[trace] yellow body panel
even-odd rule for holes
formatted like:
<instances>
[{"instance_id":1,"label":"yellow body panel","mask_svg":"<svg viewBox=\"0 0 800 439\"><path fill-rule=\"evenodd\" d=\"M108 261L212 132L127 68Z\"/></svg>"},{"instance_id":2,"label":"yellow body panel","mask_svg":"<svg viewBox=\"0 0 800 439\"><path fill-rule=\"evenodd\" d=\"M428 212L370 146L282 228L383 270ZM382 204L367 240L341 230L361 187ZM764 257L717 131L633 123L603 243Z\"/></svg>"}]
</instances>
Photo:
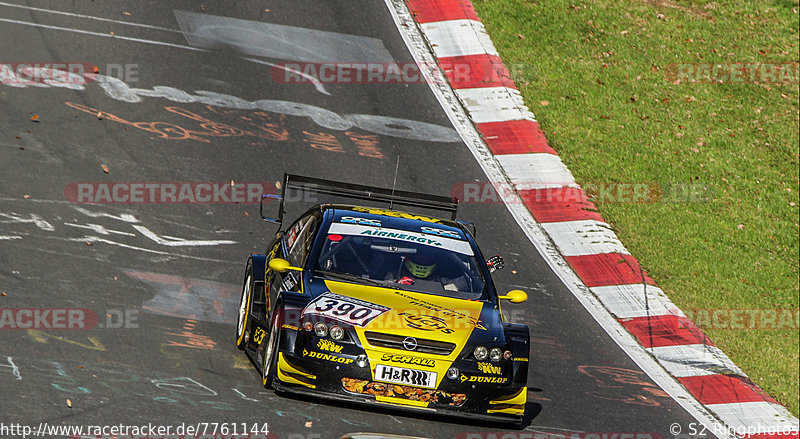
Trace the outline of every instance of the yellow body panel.
<instances>
[{"instance_id":1,"label":"yellow body panel","mask_svg":"<svg viewBox=\"0 0 800 439\"><path fill-rule=\"evenodd\" d=\"M410 400L406 399L390 397L380 396L375 396L376 401L385 403L403 405L425 408L430 404L427 402Z\"/></svg>"},{"instance_id":2,"label":"yellow body panel","mask_svg":"<svg viewBox=\"0 0 800 439\"><path fill-rule=\"evenodd\" d=\"M380 364L413 369L432 371L437 373L436 388L445 377L445 373L463 349L474 330L485 330L480 318L483 302L377 287L327 280L326 285L330 291L392 308L368 323L365 327L355 327L356 332L364 348L372 366L373 379L380 382L375 377L375 365ZM406 336L423 339L454 343L455 347L448 356L411 352L406 350L372 346L368 343L365 335L366 331ZM384 356L394 354L394 357L405 356L409 359L389 360ZM434 361L434 365L424 364L426 359Z\"/></svg>"}]
</instances>

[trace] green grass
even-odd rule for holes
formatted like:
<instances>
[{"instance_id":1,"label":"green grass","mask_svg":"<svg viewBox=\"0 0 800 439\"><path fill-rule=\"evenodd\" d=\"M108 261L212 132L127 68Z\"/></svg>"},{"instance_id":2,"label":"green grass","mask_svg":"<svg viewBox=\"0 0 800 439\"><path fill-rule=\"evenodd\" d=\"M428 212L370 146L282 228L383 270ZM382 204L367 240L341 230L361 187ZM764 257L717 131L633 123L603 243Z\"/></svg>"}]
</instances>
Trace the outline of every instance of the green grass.
<instances>
[{"instance_id":1,"label":"green grass","mask_svg":"<svg viewBox=\"0 0 800 439\"><path fill-rule=\"evenodd\" d=\"M673 0L474 0L476 7L502 57L550 141L580 183L604 182L655 183L665 190L665 199L649 204L602 202L597 206L624 243L677 305L685 309L798 309L798 216L800 120L797 76L787 83L674 83L675 77L666 73L678 63L794 63L796 73L798 58L798 0L721 1ZM798 334L796 319L792 330L703 329L760 386L798 416ZM681 197L687 189L693 196Z\"/></svg>"}]
</instances>

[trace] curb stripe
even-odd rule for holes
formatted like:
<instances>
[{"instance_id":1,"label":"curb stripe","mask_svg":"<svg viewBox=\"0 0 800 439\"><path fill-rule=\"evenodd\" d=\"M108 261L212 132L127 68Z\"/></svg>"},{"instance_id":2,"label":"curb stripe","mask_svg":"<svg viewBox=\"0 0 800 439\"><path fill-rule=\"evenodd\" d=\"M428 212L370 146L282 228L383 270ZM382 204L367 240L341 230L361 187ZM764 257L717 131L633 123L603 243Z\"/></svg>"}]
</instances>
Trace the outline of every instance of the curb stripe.
<instances>
[{"instance_id":1,"label":"curb stripe","mask_svg":"<svg viewBox=\"0 0 800 439\"><path fill-rule=\"evenodd\" d=\"M478 122L477 126L489 147L494 154L544 153L548 153L556 155L556 151L551 148L547 143L545 136L537 122L529 120L512 120L508 121L479 123Z\"/></svg>"},{"instance_id":2,"label":"curb stripe","mask_svg":"<svg viewBox=\"0 0 800 439\"><path fill-rule=\"evenodd\" d=\"M751 381L745 377L734 375L708 375L688 377L681 377L677 379L703 404L722 404L765 401L772 403L778 403L775 400L767 395Z\"/></svg>"},{"instance_id":3,"label":"curb stripe","mask_svg":"<svg viewBox=\"0 0 800 439\"><path fill-rule=\"evenodd\" d=\"M544 153L535 153L531 154L506 154L495 157L503 168L509 180L518 190L537 189L552 187L577 186L573 176L557 155Z\"/></svg>"},{"instance_id":4,"label":"curb stripe","mask_svg":"<svg viewBox=\"0 0 800 439\"><path fill-rule=\"evenodd\" d=\"M765 429L771 427L775 427L780 428L785 431L793 431L796 438L798 430L797 424L787 420L794 417L782 406L764 401L759 401L755 402L750 402L726 404L711 404L706 406L724 421L729 427L737 430L758 427ZM786 439L792 435L777 435L778 438ZM758 433L753 436L759 436Z\"/></svg>"},{"instance_id":5,"label":"curb stripe","mask_svg":"<svg viewBox=\"0 0 800 439\"><path fill-rule=\"evenodd\" d=\"M517 89L508 70L497 55L483 54L476 55L443 57L438 60L450 84L457 89L487 87L504 87Z\"/></svg>"},{"instance_id":6,"label":"curb stripe","mask_svg":"<svg viewBox=\"0 0 800 439\"><path fill-rule=\"evenodd\" d=\"M486 87L484 88L475 88L455 89L456 94L467 109L474 123L501 122L512 120L526 120L535 121L534 115L524 104L519 90L506 87Z\"/></svg>"},{"instance_id":7,"label":"curb stripe","mask_svg":"<svg viewBox=\"0 0 800 439\"><path fill-rule=\"evenodd\" d=\"M717 374L745 375L718 347L707 345L695 344L693 345L686 345L655 347L649 350L664 367L676 378Z\"/></svg>"},{"instance_id":8,"label":"curb stripe","mask_svg":"<svg viewBox=\"0 0 800 439\"><path fill-rule=\"evenodd\" d=\"M460 19L470 19L479 21L479 18L475 10L473 5L470 1L456 0L408 0L407 4L414 17L415 21L421 24L430 22Z\"/></svg>"},{"instance_id":9,"label":"curb stripe","mask_svg":"<svg viewBox=\"0 0 800 439\"><path fill-rule=\"evenodd\" d=\"M715 345L691 320L684 316L670 315L659 315L661 316L640 317L619 319L620 323L646 348L693 344Z\"/></svg>"},{"instance_id":10,"label":"curb stripe","mask_svg":"<svg viewBox=\"0 0 800 439\"><path fill-rule=\"evenodd\" d=\"M612 254L587 255L567 257L565 259L585 284L589 287L593 287L625 284L644 283L651 285L656 284L642 269L637 259L627 254Z\"/></svg>"},{"instance_id":11,"label":"curb stripe","mask_svg":"<svg viewBox=\"0 0 800 439\"><path fill-rule=\"evenodd\" d=\"M436 56L440 58L459 56L486 54L499 56L489 37L480 21L465 19L457 19L446 21L432 22L421 24L424 33L428 39Z\"/></svg>"},{"instance_id":12,"label":"curb stripe","mask_svg":"<svg viewBox=\"0 0 800 439\"><path fill-rule=\"evenodd\" d=\"M551 238L563 256L574 256L607 253L616 253L629 254L628 250L624 247L608 224L595 220L543 223L542 226Z\"/></svg>"},{"instance_id":13,"label":"curb stripe","mask_svg":"<svg viewBox=\"0 0 800 439\"><path fill-rule=\"evenodd\" d=\"M593 220L602 221L602 218L593 202L587 200L587 195L582 189L574 187L559 187L553 188L526 190L520 190L519 193L524 203L532 213L537 222L542 223L585 220Z\"/></svg>"},{"instance_id":14,"label":"curb stripe","mask_svg":"<svg viewBox=\"0 0 800 439\"><path fill-rule=\"evenodd\" d=\"M618 285L595 287L590 289L600 300L605 307L617 318L631 318L661 315L683 315L679 308L671 302L659 287L640 284Z\"/></svg>"}]
</instances>

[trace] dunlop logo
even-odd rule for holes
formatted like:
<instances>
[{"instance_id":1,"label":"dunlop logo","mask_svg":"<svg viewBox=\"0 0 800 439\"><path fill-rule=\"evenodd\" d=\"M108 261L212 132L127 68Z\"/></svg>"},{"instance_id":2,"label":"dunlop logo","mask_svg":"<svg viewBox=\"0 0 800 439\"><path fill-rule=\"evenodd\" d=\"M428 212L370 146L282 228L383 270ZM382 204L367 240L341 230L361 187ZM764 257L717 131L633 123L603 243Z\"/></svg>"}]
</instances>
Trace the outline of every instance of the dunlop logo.
<instances>
[{"instance_id":1,"label":"dunlop logo","mask_svg":"<svg viewBox=\"0 0 800 439\"><path fill-rule=\"evenodd\" d=\"M303 352L303 357L309 356L308 357L320 359L336 363L349 364L354 362L354 360L348 358L340 357L324 353L312 351L308 351L304 349Z\"/></svg>"},{"instance_id":2,"label":"dunlop logo","mask_svg":"<svg viewBox=\"0 0 800 439\"><path fill-rule=\"evenodd\" d=\"M318 348L327 351L336 353L340 353L344 347L329 340L321 339L318 343Z\"/></svg>"},{"instance_id":3,"label":"dunlop logo","mask_svg":"<svg viewBox=\"0 0 800 439\"><path fill-rule=\"evenodd\" d=\"M489 374L500 375L501 373L501 367L499 366L492 365L488 363L478 362L477 364L478 368L482 373Z\"/></svg>"},{"instance_id":4,"label":"dunlop logo","mask_svg":"<svg viewBox=\"0 0 800 439\"><path fill-rule=\"evenodd\" d=\"M472 376L460 375L460 381L463 382L492 383L503 384L507 382L508 378L503 377L483 376Z\"/></svg>"}]
</instances>

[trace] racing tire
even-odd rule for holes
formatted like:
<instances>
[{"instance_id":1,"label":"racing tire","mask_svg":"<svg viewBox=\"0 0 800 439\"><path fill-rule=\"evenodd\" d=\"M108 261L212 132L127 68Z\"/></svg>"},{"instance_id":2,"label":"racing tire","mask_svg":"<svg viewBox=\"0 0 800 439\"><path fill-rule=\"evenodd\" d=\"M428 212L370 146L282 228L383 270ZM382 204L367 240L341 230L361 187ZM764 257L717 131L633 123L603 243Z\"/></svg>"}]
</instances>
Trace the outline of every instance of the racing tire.
<instances>
[{"instance_id":1,"label":"racing tire","mask_svg":"<svg viewBox=\"0 0 800 439\"><path fill-rule=\"evenodd\" d=\"M271 389L275 375L277 374L277 368L279 353L280 330L277 316L280 311L280 307L276 307L272 321L272 326L270 330L267 345L264 351L262 363L262 376L263 384L267 389Z\"/></svg>"},{"instance_id":2,"label":"racing tire","mask_svg":"<svg viewBox=\"0 0 800 439\"><path fill-rule=\"evenodd\" d=\"M252 293L254 288L253 269L252 260L248 260L242 290L242 294L239 305L237 322L236 343L237 347L241 350L243 350L247 342L245 336L249 330L248 324L249 322L249 316L252 299Z\"/></svg>"}]
</instances>

